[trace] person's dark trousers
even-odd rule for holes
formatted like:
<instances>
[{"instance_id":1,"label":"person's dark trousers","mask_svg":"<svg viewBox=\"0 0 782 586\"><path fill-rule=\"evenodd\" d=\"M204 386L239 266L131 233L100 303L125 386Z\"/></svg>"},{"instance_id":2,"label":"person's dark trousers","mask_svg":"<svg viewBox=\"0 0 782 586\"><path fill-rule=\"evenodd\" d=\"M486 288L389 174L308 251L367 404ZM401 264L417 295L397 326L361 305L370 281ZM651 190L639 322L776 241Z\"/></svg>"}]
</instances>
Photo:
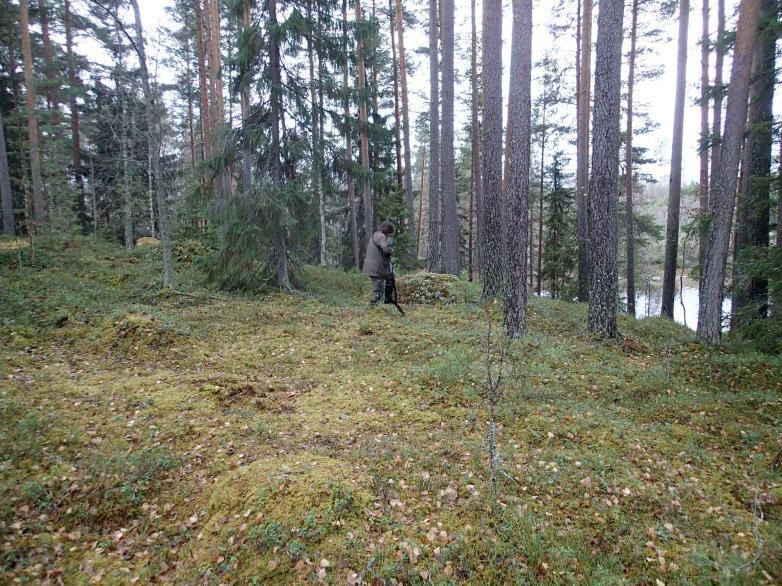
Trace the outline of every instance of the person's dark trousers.
<instances>
[{"instance_id":1,"label":"person's dark trousers","mask_svg":"<svg viewBox=\"0 0 782 586\"><path fill-rule=\"evenodd\" d=\"M381 277L377 277L371 276L372 286L372 291L370 304L374 306L384 298L385 279Z\"/></svg>"}]
</instances>

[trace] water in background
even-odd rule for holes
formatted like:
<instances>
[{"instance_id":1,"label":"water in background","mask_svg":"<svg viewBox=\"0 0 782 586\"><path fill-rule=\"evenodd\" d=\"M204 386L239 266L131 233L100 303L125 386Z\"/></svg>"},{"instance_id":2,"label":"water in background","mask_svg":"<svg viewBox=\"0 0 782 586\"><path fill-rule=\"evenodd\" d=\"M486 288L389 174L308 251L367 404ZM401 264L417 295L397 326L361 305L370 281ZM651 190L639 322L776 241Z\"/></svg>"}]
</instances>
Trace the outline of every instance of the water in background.
<instances>
[{"instance_id":1,"label":"water in background","mask_svg":"<svg viewBox=\"0 0 782 586\"><path fill-rule=\"evenodd\" d=\"M697 287L689 287L685 286L681 292L677 288L674 304L674 320L694 330L697 328L698 318L699 294ZM651 283L648 289L644 286L636 297L636 317L660 316L662 289L655 283ZM730 314L731 306L731 299L726 297L723 301L722 313L724 318Z\"/></svg>"}]
</instances>

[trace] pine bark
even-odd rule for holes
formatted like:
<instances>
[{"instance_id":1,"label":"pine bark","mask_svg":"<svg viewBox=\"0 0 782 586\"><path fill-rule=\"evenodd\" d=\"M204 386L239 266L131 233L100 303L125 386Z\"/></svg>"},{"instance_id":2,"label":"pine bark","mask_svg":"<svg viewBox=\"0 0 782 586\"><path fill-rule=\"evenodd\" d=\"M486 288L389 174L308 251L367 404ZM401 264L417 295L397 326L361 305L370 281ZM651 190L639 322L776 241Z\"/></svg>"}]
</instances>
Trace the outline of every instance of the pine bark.
<instances>
[{"instance_id":1,"label":"pine bark","mask_svg":"<svg viewBox=\"0 0 782 586\"><path fill-rule=\"evenodd\" d=\"M683 132L686 83L687 48L689 13L689 0L679 0L679 21L677 63L677 78L675 94L673 133L666 230L665 257L661 306L661 315L673 320L673 313L676 284L676 277L678 253L678 243L680 224L681 182L682 168Z\"/></svg>"},{"instance_id":2,"label":"pine bark","mask_svg":"<svg viewBox=\"0 0 782 586\"><path fill-rule=\"evenodd\" d=\"M404 42L404 15L402 0L396 0L396 29L398 41L399 57L399 72L401 96L402 136L404 151L404 182L406 217L408 228L411 234L415 223L414 212L414 201L410 139L409 105L408 94L407 73L406 56ZM412 258L416 258L418 253L416 244L411 253Z\"/></svg>"},{"instance_id":3,"label":"pine bark","mask_svg":"<svg viewBox=\"0 0 782 586\"><path fill-rule=\"evenodd\" d=\"M590 281L589 222L587 201L589 188L589 165L590 105L592 38L592 24L593 0L583 0L580 38L579 91L577 121L577 169L576 176L577 198L577 239L578 261L578 300L583 303L589 300Z\"/></svg>"},{"instance_id":4,"label":"pine bark","mask_svg":"<svg viewBox=\"0 0 782 586\"><path fill-rule=\"evenodd\" d=\"M398 58L396 46L396 41L394 12L393 0L389 0L388 4L389 12L389 29L391 41L392 55L393 79L394 111L394 126L396 174L397 185L402 198L402 204L405 205L402 164L401 127L401 118L399 88L399 71Z\"/></svg>"},{"instance_id":5,"label":"pine bark","mask_svg":"<svg viewBox=\"0 0 782 586\"><path fill-rule=\"evenodd\" d=\"M27 0L20 0L19 4L24 72L24 80L26 92L26 114L27 122L30 171L32 179L32 219L31 226L36 234L46 215L46 205L43 192L41 173L41 163L38 124L35 108L36 92L33 71L33 65L29 31L29 17Z\"/></svg>"},{"instance_id":6,"label":"pine bark","mask_svg":"<svg viewBox=\"0 0 782 586\"><path fill-rule=\"evenodd\" d=\"M471 266L471 278L474 273L481 274L482 268L483 203L482 189L481 142L479 107L478 76L476 0L471 0L471 154L473 177L471 188L474 202L475 228L475 237L471 239L471 250L473 260ZM469 221L473 222L472 213Z\"/></svg>"},{"instance_id":7,"label":"pine bark","mask_svg":"<svg viewBox=\"0 0 782 586\"><path fill-rule=\"evenodd\" d=\"M635 317L635 252L634 248L635 240L634 227L635 223L633 195L633 101L634 93L638 11L639 0L633 0L632 7L630 43L630 50L628 60L628 82L625 157L625 184L626 206L626 278L627 312L629 316Z\"/></svg>"},{"instance_id":8,"label":"pine bark","mask_svg":"<svg viewBox=\"0 0 782 586\"><path fill-rule=\"evenodd\" d=\"M699 199L699 211L702 227L699 231L699 271L703 266L707 233L703 220L708 212L709 190L709 150L708 146L709 136L709 21L710 11L709 0L702 0L701 71L701 84L700 105L701 125L700 148Z\"/></svg>"},{"instance_id":9,"label":"pine bark","mask_svg":"<svg viewBox=\"0 0 782 586\"><path fill-rule=\"evenodd\" d=\"M709 210L711 210L711 202L714 196L713 192L716 186L715 182L719 170L718 167L720 154L722 127L722 110L724 93L723 82L723 73L725 50L725 0L718 0L717 8L718 20L715 55L715 77L713 89L714 96L711 141L711 152L709 196ZM708 243L704 247L704 257L701 266L701 289L703 278L703 272L705 264L705 249Z\"/></svg>"},{"instance_id":10,"label":"pine bark","mask_svg":"<svg viewBox=\"0 0 782 586\"><path fill-rule=\"evenodd\" d=\"M618 198L618 156L620 144L620 75L622 56L621 49L623 37L623 0L602 0L598 17L595 72L595 94L593 120L591 179L588 202L590 225L590 279L588 329L602 336L615 337L617 333L616 315L617 295L617 273L616 262L618 242L617 234L618 230L617 206Z\"/></svg>"},{"instance_id":11,"label":"pine bark","mask_svg":"<svg viewBox=\"0 0 782 586\"><path fill-rule=\"evenodd\" d=\"M202 161L205 161L211 157L211 129L206 69L206 46L204 36L204 26L203 11L201 6L202 0L195 0L195 24L197 45L198 61L199 85L201 128Z\"/></svg>"},{"instance_id":12,"label":"pine bark","mask_svg":"<svg viewBox=\"0 0 782 586\"><path fill-rule=\"evenodd\" d=\"M277 18L277 0L268 0L268 16L271 33L269 42L270 58L270 76L272 85L270 103L271 140L269 152L270 156L270 165L273 189L278 193L282 188L281 143L281 130L283 110L281 79L280 33ZM277 221L274 231L274 253L275 257L277 286L284 291L292 288L289 275L287 235L284 223Z\"/></svg>"},{"instance_id":13,"label":"pine bark","mask_svg":"<svg viewBox=\"0 0 782 586\"><path fill-rule=\"evenodd\" d=\"M446 273L458 275L461 270L460 242L456 195L454 142L454 0L442 0L442 108L442 143L441 147L442 167L442 218L441 216L443 269Z\"/></svg>"},{"instance_id":14,"label":"pine bark","mask_svg":"<svg viewBox=\"0 0 782 586\"><path fill-rule=\"evenodd\" d=\"M699 314L697 334L699 341L710 344L717 344L721 341L722 323L722 309L728 249L735 198L740 155L746 125L750 79L760 16L761 0L741 0L725 117L725 126L719 153L718 172L712 177L713 183L710 205L711 219L709 227L701 293L699 301Z\"/></svg>"},{"instance_id":15,"label":"pine bark","mask_svg":"<svg viewBox=\"0 0 782 586\"><path fill-rule=\"evenodd\" d=\"M502 230L501 206L502 168L502 0L483 0L482 40L483 102L482 149L484 212L482 231L483 293L485 297L495 296L503 292L505 264L502 256L504 236Z\"/></svg>"},{"instance_id":16,"label":"pine bark","mask_svg":"<svg viewBox=\"0 0 782 586\"><path fill-rule=\"evenodd\" d=\"M364 54L364 42L361 30L362 24L361 0L355 0L355 12L357 31L357 77L359 108L359 128L360 150L362 169L362 183L364 226L365 240L369 241L373 233L374 212L370 182L370 162L369 158L367 98L366 77Z\"/></svg>"},{"instance_id":17,"label":"pine bark","mask_svg":"<svg viewBox=\"0 0 782 586\"><path fill-rule=\"evenodd\" d=\"M441 169L439 103L440 98L439 85L439 62L438 25L439 21L438 0L429 0L429 78L430 82L429 105L429 124L430 128L429 153L428 209L428 220L427 271L436 272L440 270L441 262L441 229L440 222L441 218L440 205Z\"/></svg>"},{"instance_id":18,"label":"pine bark","mask_svg":"<svg viewBox=\"0 0 782 586\"><path fill-rule=\"evenodd\" d=\"M11 237L15 236L15 225L13 207L13 198L11 188L4 126L3 122L2 111L0 111L0 199L2 212L3 230L3 234Z\"/></svg>"},{"instance_id":19,"label":"pine bark","mask_svg":"<svg viewBox=\"0 0 782 586\"><path fill-rule=\"evenodd\" d=\"M313 199L318 208L319 228L318 253L317 262L323 267L326 263L326 237L325 214L325 204L322 191L321 180L321 151L320 144L321 138L319 133L320 127L320 115L317 97L314 57L315 50L313 37L315 32L315 22L312 16L312 0L308 0L307 7L307 16L310 23L310 29L307 39L307 52L310 80L309 79L310 99L311 137L312 141L311 148L312 155L311 176Z\"/></svg>"},{"instance_id":20,"label":"pine bark","mask_svg":"<svg viewBox=\"0 0 782 586\"><path fill-rule=\"evenodd\" d=\"M510 73L509 103L511 107L508 123L508 127L514 138L510 145L509 158L508 204L508 251L508 279L505 304L505 333L513 338L523 335L526 331L527 280L526 275L527 268L526 247L529 227L528 222L530 151L532 20L532 0L513 0L513 38Z\"/></svg>"},{"instance_id":21,"label":"pine bark","mask_svg":"<svg viewBox=\"0 0 782 586\"><path fill-rule=\"evenodd\" d=\"M343 102L345 145L345 168L347 185L346 194L348 204L351 251L355 268L360 269L360 262L358 242L357 214L354 190L354 181L352 167L353 163L352 152L352 132L350 120L349 56L348 45L348 15L347 0L343 0L342 4L343 16L343 55L344 59L343 66Z\"/></svg>"},{"instance_id":22,"label":"pine bark","mask_svg":"<svg viewBox=\"0 0 782 586\"><path fill-rule=\"evenodd\" d=\"M545 172L545 154L547 138L547 123L546 119L547 111L546 104L544 99L542 105L542 118L539 171L538 216L537 251L536 266L536 292L539 297L541 295L542 281L542 257L543 235L543 220L544 198ZM530 262L530 272L532 272L531 266Z\"/></svg>"},{"instance_id":23,"label":"pine bark","mask_svg":"<svg viewBox=\"0 0 782 586\"><path fill-rule=\"evenodd\" d=\"M219 0L205 0L205 17L207 28L207 36L208 76L210 99L210 122L212 126L212 145L213 149L219 149L223 143L225 131L225 109L223 92L221 43L221 24L219 10ZM229 173L227 167L220 170L217 185L218 206L221 206L231 195L232 187Z\"/></svg>"},{"instance_id":24,"label":"pine bark","mask_svg":"<svg viewBox=\"0 0 782 586\"><path fill-rule=\"evenodd\" d=\"M745 275L741 251L747 247L768 247L770 224L771 152L773 141L773 105L776 65L775 37L778 3L774 0L762 0L761 17L761 28L753 60L753 72L748 115L748 132L744 149L744 175L742 193L738 208L735 253L738 259L733 268L732 327L739 327L757 317L764 318L768 315L768 280Z\"/></svg>"},{"instance_id":25,"label":"pine bark","mask_svg":"<svg viewBox=\"0 0 782 586\"><path fill-rule=\"evenodd\" d=\"M135 18L135 48L138 55L149 135L153 171L156 187L156 202L158 206L158 225L163 255L163 283L165 287L173 287L173 268L171 243L168 228L168 207L163 182L163 177L160 162L160 148L162 137L161 128L147 65L144 38L138 0L131 0Z\"/></svg>"},{"instance_id":26,"label":"pine bark","mask_svg":"<svg viewBox=\"0 0 782 586\"><path fill-rule=\"evenodd\" d=\"M252 155L248 144L250 128L249 120L250 114L250 93L251 79L252 75L250 70L243 72L240 87L240 109L242 120L242 129L243 133L242 148L242 183L245 193L250 192L252 185ZM251 27L251 13L250 0L243 0L242 7L242 27L245 35L248 35Z\"/></svg>"}]
</instances>

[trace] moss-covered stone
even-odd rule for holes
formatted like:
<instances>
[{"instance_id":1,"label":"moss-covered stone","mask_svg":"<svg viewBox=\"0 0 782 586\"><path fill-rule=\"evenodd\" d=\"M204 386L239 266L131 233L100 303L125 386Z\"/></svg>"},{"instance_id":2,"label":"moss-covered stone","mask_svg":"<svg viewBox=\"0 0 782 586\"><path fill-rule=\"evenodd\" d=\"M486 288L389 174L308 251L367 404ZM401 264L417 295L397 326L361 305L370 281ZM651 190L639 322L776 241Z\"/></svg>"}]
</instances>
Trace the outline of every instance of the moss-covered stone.
<instances>
[{"instance_id":1,"label":"moss-covered stone","mask_svg":"<svg viewBox=\"0 0 782 586\"><path fill-rule=\"evenodd\" d=\"M452 302L457 300L452 291L453 284L457 282L458 278L449 274L421 272L396 278L398 302L408 304L436 304Z\"/></svg>"}]
</instances>

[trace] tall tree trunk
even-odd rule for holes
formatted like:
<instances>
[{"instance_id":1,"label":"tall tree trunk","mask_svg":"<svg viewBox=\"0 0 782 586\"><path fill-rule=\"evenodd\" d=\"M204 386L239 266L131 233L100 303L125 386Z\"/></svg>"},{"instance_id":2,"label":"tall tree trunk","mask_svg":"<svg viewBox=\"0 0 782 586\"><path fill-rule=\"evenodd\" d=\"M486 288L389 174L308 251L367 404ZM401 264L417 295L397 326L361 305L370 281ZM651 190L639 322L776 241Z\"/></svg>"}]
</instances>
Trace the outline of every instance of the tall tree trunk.
<instances>
[{"instance_id":1,"label":"tall tree trunk","mask_svg":"<svg viewBox=\"0 0 782 586\"><path fill-rule=\"evenodd\" d=\"M704 220L708 212L709 190L709 150L708 146L709 138L709 19L710 11L709 0L702 0L701 71L701 85L700 106L701 122L700 145L699 203L699 211L701 228L699 232L699 272L703 267L707 233L705 227Z\"/></svg>"},{"instance_id":2,"label":"tall tree trunk","mask_svg":"<svg viewBox=\"0 0 782 586\"><path fill-rule=\"evenodd\" d=\"M347 179L347 198L349 213L349 225L352 257L354 266L360 270L360 262L358 242L357 214L354 190L354 181L352 167L353 162L352 153L352 130L350 122L350 103L349 70L348 29L348 15L347 0L343 0L342 4L343 14L343 55L344 59L343 68L343 102L345 137L345 168Z\"/></svg>"},{"instance_id":3,"label":"tall tree trunk","mask_svg":"<svg viewBox=\"0 0 782 586\"><path fill-rule=\"evenodd\" d=\"M406 56L404 44L404 12L401 0L396 0L396 30L398 39L399 55L399 74L401 90L402 135L404 151L404 182L406 213L406 219L412 242L412 232L415 220L414 215L414 202L411 155L407 73ZM417 243L414 249L410 251L413 258L418 257Z\"/></svg>"},{"instance_id":4,"label":"tall tree trunk","mask_svg":"<svg viewBox=\"0 0 782 586\"><path fill-rule=\"evenodd\" d=\"M146 113L152 152L153 171L156 187L156 197L158 209L158 224L163 256L163 283L165 287L173 287L173 268L171 242L168 230L168 208L163 181L163 176L160 161L160 148L162 137L160 119L159 121L153 90L151 86L147 64L142 24L138 0L131 0L135 18L135 48L138 55Z\"/></svg>"},{"instance_id":5,"label":"tall tree trunk","mask_svg":"<svg viewBox=\"0 0 782 586\"><path fill-rule=\"evenodd\" d=\"M639 0L633 0L632 7L631 33L630 40L631 44L628 59L628 83L625 158L626 231L626 276L627 314L635 318L635 253L634 248L635 240L634 227L635 223L633 193L633 103L634 93L638 11Z\"/></svg>"},{"instance_id":6,"label":"tall tree trunk","mask_svg":"<svg viewBox=\"0 0 782 586\"><path fill-rule=\"evenodd\" d=\"M222 148L225 132L225 110L223 92L221 44L221 23L219 11L219 0L205 0L205 16L208 34L207 50L208 56L208 75L210 95L210 120L212 127L212 147L217 148ZM220 208L231 195L232 189L230 175L227 167L223 167L220 172L217 185L218 207Z\"/></svg>"},{"instance_id":7,"label":"tall tree trunk","mask_svg":"<svg viewBox=\"0 0 782 586\"><path fill-rule=\"evenodd\" d=\"M579 72L579 92L577 120L577 171L576 176L577 198L577 239L578 261L578 300L583 303L589 300L590 281L589 222L587 201L589 186L589 127L591 71L592 37L591 33L592 23L593 0L583 0L580 38L581 42Z\"/></svg>"},{"instance_id":8,"label":"tall tree trunk","mask_svg":"<svg viewBox=\"0 0 782 586\"><path fill-rule=\"evenodd\" d=\"M315 22L312 15L312 0L307 1L307 16L311 27L307 37L307 52L310 78L309 83L311 105L312 159L311 179L313 194L313 200L318 207L319 227L318 256L317 260L320 265L325 266L326 235L325 216L325 204L321 187L321 165L320 138L319 134L320 124L319 118L320 114L318 107L316 85L314 57L315 48L313 38L315 27Z\"/></svg>"},{"instance_id":9,"label":"tall tree trunk","mask_svg":"<svg viewBox=\"0 0 782 586\"><path fill-rule=\"evenodd\" d=\"M393 0L389 0L389 30L391 39L392 55L393 79L394 103L394 126L395 144L396 174L397 184L402 196L402 204L405 204L403 181L401 145L401 120L399 90L399 78L398 59L396 47L395 22Z\"/></svg>"},{"instance_id":10,"label":"tall tree trunk","mask_svg":"<svg viewBox=\"0 0 782 586\"><path fill-rule=\"evenodd\" d=\"M747 247L768 247L770 222L771 155L773 140L773 105L776 65L775 28L778 24L777 16L778 4L777 0L762 0L761 29L753 60L753 74L748 115L748 133L744 150L744 161L743 196L739 203L735 247L737 259L733 273L732 326L740 327L756 317L765 318L768 313L768 280L742 275L744 262L740 252Z\"/></svg>"},{"instance_id":11,"label":"tall tree trunk","mask_svg":"<svg viewBox=\"0 0 782 586\"><path fill-rule=\"evenodd\" d=\"M537 247L536 270L536 292L539 297L541 295L542 279L541 281L543 234L543 211L544 207L545 151L547 138L546 125L547 124L546 117L547 113L545 99L542 106L542 118L541 145L539 175L539 199Z\"/></svg>"},{"instance_id":12,"label":"tall tree trunk","mask_svg":"<svg viewBox=\"0 0 782 586\"><path fill-rule=\"evenodd\" d=\"M434 272L440 271L441 261L441 228L440 223L441 171L440 167L441 157L440 149L439 106L440 95L439 90L438 25L439 21L438 0L429 0L429 75L430 83L429 106L429 123L430 127L429 156L428 209L428 238L427 271Z\"/></svg>"},{"instance_id":13,"label":"tall tree trunk","mask_svg":"<svg viewBox=\"0 0 782 586\"><path fill-rule=\"evenodd\" d=\"M526 250L528 222L530 153L531 77L532 0L513 0L513 40L511 57L509 99L511 107L507 128L514 138L510 146L510 156L508 194L508 248L509 254L505 309L505 332L510 337L519 337L526 332L527 281L526 276L527 267Z\"/></svg>"},{"instance_id":14,"label":"tall tree trunk","mask_svg":"<svg viewBox=\"0 0 782 586\"><path fill-rule=\"evenodd\" d=\"M271 80L270 115L271 123L270 164L273 189L277 192L282 189L281 145L281 129L283 109L282 98L281 74L280 39L281 33L278 28L277 13L277 0L268 0L268 14L270 33L269 47L270 53L270 76ZM287 290L292 289L289 276L287 236L283 222L277 220L274 232L274 248L277 286L281 289Z\"/></svg>"},{"instance_id":15,"label":"tall tree trunk","mask_svg":"<svg viewBox=\"0 0 782 586\"><path fill-rule=\"evenodd\" d=\"M726 51L725 44L725 0L717 0L718 22L715 56L715 69L714 92L713 117L711 137L711 154L709 196L709 212L710 214L716 178L719 171L718 167L720 154L722 127L722 107L725 88L723 86L723 76L724 56ZM701 279L700 288L702 288L703 274L705 263L705 256L704 256L700 275Z\"/></svg>"},{"instance_id":16,"label":"tall tree trunk","mask_svg":"<svg viewBox=\"0 0 782 586\"><path fill-rule=\"evenodd\" d=\"M250 89L252 81L252 72L249 67L248 70L241 72L242 77L240 87L240 108L242 120L242 182L245 193L249 192L252 187L252 155L250 147L248 134L251 132L249 120L250 112ZM251 13L250 0L243 0L242 7L242 27L245 35L249 35L251 26Z\"/></svg>"},{"instance_id":17,"label":"tall tree trunk","mask_svg":"<svg viewBox=\"0 0 782 586\"><path fill-rule=\"evenodd\" d=\"M504 236L502 232L501 203L502 161L502 0L483 0L482 42L483 100L482 152L483 166L484 225L482 227L482 245L484 281L483 286L483 296L495 296L502 291L504 284L504 260L502 256Z\"/></svg>"},{"instance_id":18,"label":"tall tree trunk","mask_svg":"<svg viewBox=\"0 0 782 586\"><path fill-rule=\"evenodd\" d=\"M473 180L471 186L472 194L474 194L475 214L475 229L477 238L473 239L475 249L473 253L473 262L474 266L471 270L471 278L474 272L481 274L482 268L483 201L482 190L481 141L479 106L477 46L476 0L471 0L471 157L473 173Z\"/></svg>"},{"instance_id":19,"label":"tall tree trunk","mask_svg":"<svg viewBox=\"0 0 782 586\"><path fill-rule=\"evenodd\" d=\"M590 225L590 280L588 329L602 336L615 337L617 333L616 316L617 279L616 262L618 242L617 234L618 230L617 206L618 198L618 157L620 142L620 75L622 56L621 49L623 34L623 0L601 0L598 21L595 73L595 98L593 118L591 181L588 202Z\"/></svg>"},{"instance_id":20,"label":"tall tree trunk","mask_svg":"<svg viewBox=\"0 0 782 586\"><path fill-rule=\"evenodd\" d=\"M426 207L424 206L425 196L425 187L426 165L427 158L426 155L426 148L424 145L421 157L421 176L419 196L418 220L416 246L418 253L420 254L426 249L421 247L426 245L426 241L422 239L424 232L426 212Z\"/></svg>"},{"instance_id":21,"label":"tall tree trunk","mask_svg":"<svg viewBox=\"0 0 782 586\"><path fill-rule=\"evenodd\" d=\"M195 24L197 45L198 63L201 128L202 152L202 161L205 161L211 157L211 129L206 69L206 49L204 37L204 30L205 26L203 16L202 5L202 0L195 0Z\"/></svg>"},{"instance_id":22,"label":"tall tree trunk","mask_svg":"<svg viewBox=\"0 0 782 586\"><path fill-rule=\"evenodd\" d=\"M679 23L677 61L677 78L675 94L674 119L666 230L665 257L661 307L661 315L673 319L674 300L676 287L675 283L677 264L680 215L683 134L686 81L687 48L689 13L689 0L679 0Z\"/></svg>"},{"instance_id":23,"label":"tall tree trunk","mask_svg":"<svg viewBox=\"0 0 782 586\"><path fill-rule=\"evenodd\" d=\"M454 145L454 0L442 0L442 100L442 141L441 150L442 164L442 217L441 221L443 268L446 273L458 275L461 269L460 241L456 194Z\"/></svg>"},{"instance_id":24,"label":"tall tree trunk","mask_svg":"<svg viewBox=\"0 0 782 586\"><path fill-rule=\"evenodd\" d=\"M196 165L196 150L195 141L194 118L193 93L190 84L192 77L190 46L190 39L185 39L185 61L187 65L186 74L188 85L186 89L187 99L187 113L188 135L191 160L191 170L195 173Z\"/></svg>"},{"instance_id":25,"label":"tall tree trunk","mask_svg":"<svg viewBox=\"0 0 782 586\"><path fill-rule=\"evenodd\" d=\"M0 197L2 213L3 227L3 234L11 237L15 236L15 225L13 207L13 198L11 188L5 136L2 112L0 110Z\"/></svg>"},{"instance_id":26,"label":"tall tree trunk","mask_svg":"<svg viewBox=\"0 0 782 586\"><path fill-rule=\"evenodd\" d=\"M712 177L712 188L710 206L711 215L703 276L702 293L699 300L698 339L704 343L718 344L721 338L722 324L722 306L731 223L733 214L740 154L746 125L749 89L753 56L757 37L761 0L741 0L733 61L728 92L724 131L720 148L717 175Z\"/></svg>"},{"instance_id":27,"label":"tall tree trunk","mask_svg":"<svg viewBox=\"0 0 782 586\"><path fill-rule=\"evenodd\" d=\"M357 53L359 116L359 128L360 150L362 169L362 182L365 241L371 239L373 232L374 212L373 208L372 193L370 187L370 169L368 135L367 128L368 124L366 78L364 55L364 42L361 30L362 26L361 0L355 0L355 7L357 34Z\"/></svg>"},{"instance_id":28,"label":"tall tree trunk","mask_svg":"<svg viewBox=\"0 0 782 586\"><path fill-rule=\"evenodd\" d=\"M38 0L38 16L40 20L46 81L46 85L44 94L47 102L47 106L51 112L52 116L52 123L56 135L58 132L58 127L61 121L58 96L57 91L57 74L53 54L54 53L49 30L49 12L45 0Z\"/></svg>"},{"instance_id":29,"label":"tall tree trunk","mask_svg":"<svg viewBox=\"0 0 782 586\"><path fill-rule=\"evenodd\" d=\"M46 215L46 207L43 192L43 188L41 176L41 164L38 129L38 123L35 111L35 85L33 73L33 66L29 30L29 20L27 0L20 0L19 4L23 59L24 65L24 77L26 93L26 100L29 155L30 161L30 171L32 178L32 229L37 232Z\"/></svg>"},{"instance_id":30,"label":"tall tree trunk","mask_svg":"<svg viewBox=\"0 0 782 586\"><path fill-rule=\"evenodd\" d=\"M125 248L130 251L134 246L133 228L133 206L131 186L131 178L129 164L128 144L129 140L129 128L133 128L133 124L128 124L128 113L127 94L125 88L119 89L121 104L120 152L121 150L122 172L123 177L122 186L122 191L124 214L124 234ZM118 82L122 76L118 75Z\"/></svg>"}]
</instances>

